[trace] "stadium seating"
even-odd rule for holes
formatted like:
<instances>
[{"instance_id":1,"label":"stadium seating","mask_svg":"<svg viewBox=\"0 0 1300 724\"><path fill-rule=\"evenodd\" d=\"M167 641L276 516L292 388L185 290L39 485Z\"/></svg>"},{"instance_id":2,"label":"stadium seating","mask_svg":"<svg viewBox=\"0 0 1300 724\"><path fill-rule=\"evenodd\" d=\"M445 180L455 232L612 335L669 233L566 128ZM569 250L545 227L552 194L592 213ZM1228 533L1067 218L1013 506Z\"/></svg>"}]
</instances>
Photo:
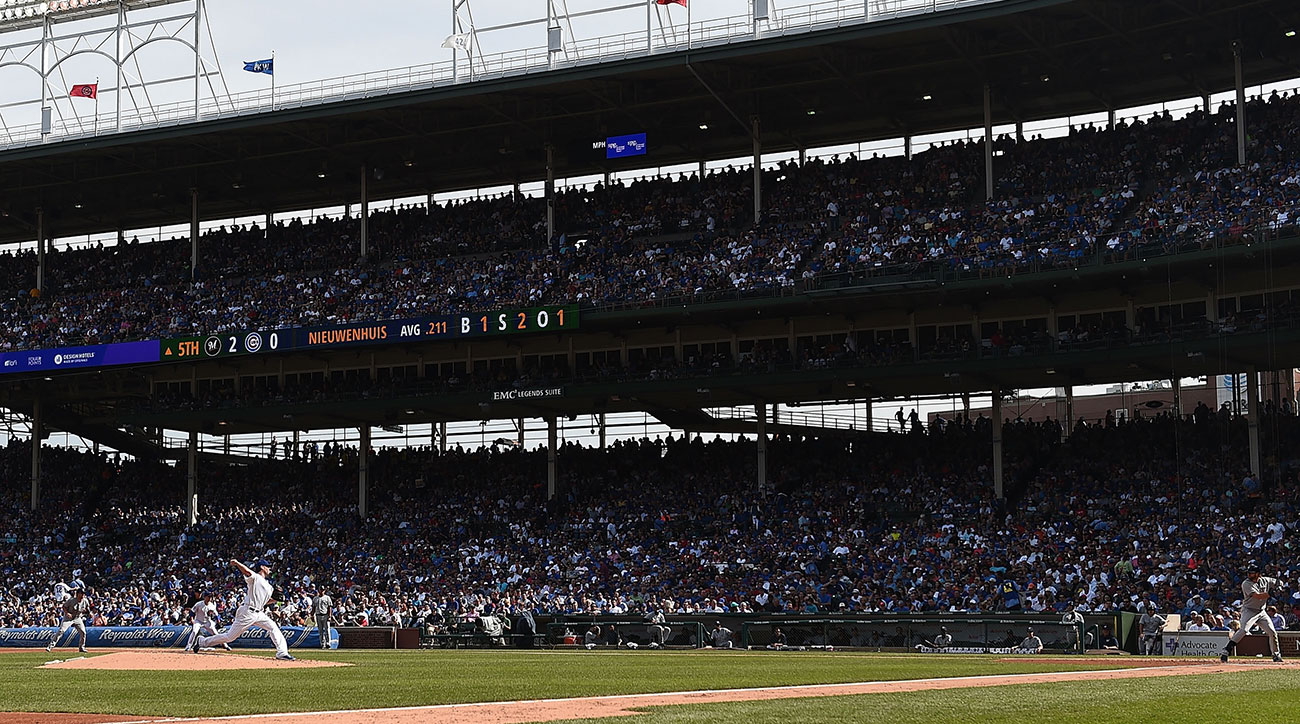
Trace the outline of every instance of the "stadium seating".
<instances>
[{"instance_id":1,"label":"stadium seating","mask_svg":"<svg viewBox=\"0 0 1300 724\"><path fill-rule=\"evenodd\" d=\"M1275 96L1250 103L1251 135L1248 166L1236 168L1233 109L1194 113L1175 121L1163 115L1107 130L1080 127L1064 139L999 140L995 200L983 200L982 151L977 144L959 142L932 148L913 157L820 160L783 165L764 174L764 223L749 224L750 174L742 170L561 192L556 198L559 238L547 244L543 201L510 197L374 212L368 223L372 257L357 261L359 225L355 218L279 223L273 228L222 228L202 236L197 280L191 282L187 239L68 250L49 255L46 290L34 296L36 259L29 250L0 263L0 350L43 348L254 328L269 328L531 304L577 303L598 307L636 305L668 298L700 300L735 294L771 294L879 274L1003 275L1227 244L1293 227L1300 207L1299 98Z\"/></svg>"},{"instance_id":2,"label":"stadium seating","mask_svg":"<svg viewBox=\"0 0 1300 724\"><path fill-rule=\"evenodd\" d=\"M1004 507L992 498L987 453L992 421L957 419L853 440L774 439L769 448L769 489L753 491L753 441L621 441L604 450L565 445L559 450L559 498L545 501L544 452L412 448L376 450L371 465L371 517L361 523L355 511L357 451L343 446L276 445L276 458L249 466L211 466L200 480L200 524L187 530L180 502L184 471L159 463L112 461L85 451L44 449L44 505L35 515L26 510L28 445L14 442L0 453L0 575L0 626L29 626L51 620L55 582L84 581L108 623L177 622L194 592L215 587L228 611L243 588L226 563L233 556L270 558L282 598L276 615L289 622L305 615L303 591L314 584L335 594L338 620L410 625L494 612L639 614L659 607L675 612L917 612L1002 610L1001 582L1011 579L1021 589L1026 610L1059 612L1072 600L1093 611L1134 610L1148 600L1185 613L1197 594L1214 616L1235 600L1245 561L1255 559L1287 581L1294 581L1300 558L1284 540L1300 500L1296 466L1281 443L1300 433L1300 419L1268 406L1260 427L1273 469L1257 482L1244 472L1247 446L1244 420L1202 406L1185 417L1081 422L1064 443L1056 421L1004 423L1009 502Z\"/></svg>"}]
</instances>

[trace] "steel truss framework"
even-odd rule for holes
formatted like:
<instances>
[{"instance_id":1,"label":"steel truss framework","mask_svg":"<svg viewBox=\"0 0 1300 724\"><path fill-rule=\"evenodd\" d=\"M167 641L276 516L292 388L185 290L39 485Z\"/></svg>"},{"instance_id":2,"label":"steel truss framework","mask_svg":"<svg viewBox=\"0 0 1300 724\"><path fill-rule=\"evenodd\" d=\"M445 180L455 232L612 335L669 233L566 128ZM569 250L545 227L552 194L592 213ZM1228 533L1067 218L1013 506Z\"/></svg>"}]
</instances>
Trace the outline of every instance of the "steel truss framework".
<instances>
[{"instance_id":1,"label":"steel truss framework","mask_svg":"<svg viewBox=\"0 0 1300 724\"><path fill-rule=\"evenodd\" d=\"M220 104L228 95L205 11L205 0L171 0L167 2L118 0L104 11L87 17L49 13L27 27L39 27L40 36L13 40L5 37L7 28L0 24L0 72L8 68L23 68L36 75L40 93L0 105L0 132L12 141L14 113L3 113L7 109L18 109L18 116L29 117L22 109L39 108L42 136L120 130L124 111L161 120L168 118L198 118L201 99L208 98ZM69 80L63 64L80 56L96 56L111 64L114 85L99 88L99 95L112 94L112 109L101 116L98 97L89 118L78 113L69 103L61 104L57 101L67 98L72 84L90 79ZM176 43L187 49L194 59L193 71L161 78L146 78L139 55L146 48L165 43ZM157 103L153 97L163 88L193 84L187 102ZM76 30L63 32L64 21L76 20L83 25Z\"/></svg>"},{"instance_id":2,"label":"steel truss framework","mask_svg":"<svg viewBox=\"0 0 1300 724\"><path fill-rule=\"evenodd\" d=\"M574 19L598 17L621 13L625 19L628 11L644 9L646 14L643 31L645 52L655 53L657 35L659 48L667 48L689 43L691 26L690 3L684 9L677 5L660 5L654 0L638 0L590 10L570 11L567 0L546 0L546 17L520 20L488 26L476 26L473 15L472 0L451 0L453 37L462 37L466 40L453 47L453 73L456 81L462 80L462 53L464 57L463 68L469 80L473 80L475 73L487 70L478 40L481 34L533 26L543 26L548 41L546 48L548 65L554 67L556 63L579 57L578 47L584 40L575 33L572 23ZM755 8L774 7L774 0L751 0L751 13L755 18L755 28L759 26L758 13L762 12L764 22L768 17L766 11ZM684 23L673 21L673 11L685 12Z\"/></svg>"}]
</instances>

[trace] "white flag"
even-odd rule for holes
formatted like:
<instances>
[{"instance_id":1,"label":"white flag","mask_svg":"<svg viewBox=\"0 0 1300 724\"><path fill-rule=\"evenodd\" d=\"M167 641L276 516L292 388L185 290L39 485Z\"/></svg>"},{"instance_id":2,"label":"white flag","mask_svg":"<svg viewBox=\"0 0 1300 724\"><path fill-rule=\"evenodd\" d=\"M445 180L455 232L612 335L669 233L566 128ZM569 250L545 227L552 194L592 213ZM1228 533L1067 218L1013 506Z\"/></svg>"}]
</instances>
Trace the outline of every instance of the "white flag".
<instances>
[{"instance_id":1,"label":"white flag","mask_svg":"<svg viewBox=\"0 0 1300 724\"><path fill-rule=\"evenodd\" d=\"M471 33L462 33L447 36L440 47L454 49L469 50L471 43Z\"/></svg>"}]
</instances>

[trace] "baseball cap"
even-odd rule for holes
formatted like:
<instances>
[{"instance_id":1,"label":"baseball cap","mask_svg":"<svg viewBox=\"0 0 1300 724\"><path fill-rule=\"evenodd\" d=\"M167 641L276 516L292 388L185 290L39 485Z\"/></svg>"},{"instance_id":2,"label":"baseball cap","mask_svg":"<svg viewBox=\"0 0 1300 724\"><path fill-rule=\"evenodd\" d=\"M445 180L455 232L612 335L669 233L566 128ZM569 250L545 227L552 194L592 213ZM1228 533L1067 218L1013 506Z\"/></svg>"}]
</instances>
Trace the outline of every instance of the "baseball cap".
<instances>
[{"instance_id":1,"label":"baseball cap","mask_svg":"<svg viewBox=\"0 0 1300 724\"><path fill-rule=\"evenodd\" d=\"M263 558L256 561L256 567L261 567L272 568L271 563L267 559Z\"/></svg>"}]
</instances>

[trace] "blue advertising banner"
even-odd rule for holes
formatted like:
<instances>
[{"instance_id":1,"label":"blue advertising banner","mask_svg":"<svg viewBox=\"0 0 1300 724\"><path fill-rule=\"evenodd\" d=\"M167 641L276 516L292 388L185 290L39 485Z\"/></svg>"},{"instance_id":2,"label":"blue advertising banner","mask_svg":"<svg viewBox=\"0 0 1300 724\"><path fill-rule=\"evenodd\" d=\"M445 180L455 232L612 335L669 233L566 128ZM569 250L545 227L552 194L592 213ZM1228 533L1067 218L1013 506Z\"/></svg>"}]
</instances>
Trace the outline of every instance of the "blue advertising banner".
<instances>
[{"instance_id":1,"label":"blue advertising banner","mask_svg":"<svg viewBox=\"0 0 1300 724\"><path fill-rule=\"evenodd\" d=\"M647 151L647 134L640 133L607 138L605 143L606 155L607 159L646 155Z\"/></svg>"},{"instance_id":2,"label":"blue advertising banner","mask_svg":"<svg viewBox=\"0 0 1300 724\"><path fill-rule=\"evenodd\" d=\"M182 648L187 641L191 626L157 626L153 627L87 627L87 648L121 647L142 648ZM58 630L53 627L33 627L16 629L0 629L0 647L36 648L45 646ZM319 648L319 636L315 627L282 626L281 630L290 648ZM273 649L269 633L255 626L246 630L230 646L237 648ZM77 646L81 635L70 628L59 640L57 647ZM338 647L338 630L331 628L329 646L333 650Z\"/></svg>"},{"instance_id":3,"label":"blue advertising banner","mask_svg":"<svg viewBox=\"0 0 1300 724\"><path fill-rule=\"evenodd\" d=\"M0 357L0 372L5 373L70 370L84 368L157 362L160 358L159 344L156 340L135 342L2 353Z\"/></svg>"}]
</instances>

